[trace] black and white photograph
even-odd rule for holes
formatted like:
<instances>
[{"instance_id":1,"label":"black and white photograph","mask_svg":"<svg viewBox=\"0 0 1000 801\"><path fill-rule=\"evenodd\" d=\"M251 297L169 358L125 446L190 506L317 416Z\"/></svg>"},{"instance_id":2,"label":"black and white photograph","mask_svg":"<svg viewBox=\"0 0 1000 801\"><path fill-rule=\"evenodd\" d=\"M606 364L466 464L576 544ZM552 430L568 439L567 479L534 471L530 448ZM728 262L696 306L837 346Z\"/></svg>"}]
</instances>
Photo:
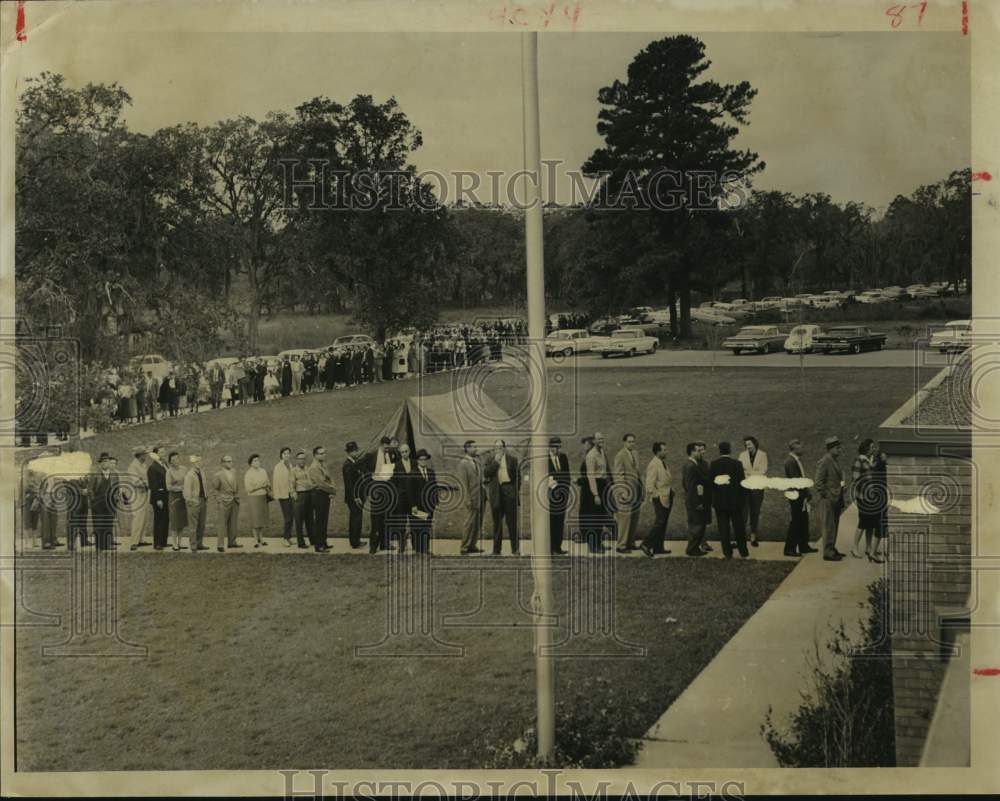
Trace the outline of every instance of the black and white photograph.
<instances>
[{"instance_id":1,"label":"black and white photograph","mask_svg":"<svg viewBox=\"0 0 1000 801\"><path fill-rule=\"evenodd\" d=\"M982 793L998 787L987 726L1000 707L995 515L998 347L995 264L1000 163L995 147L996 8L986 3L805 3L778 7L571 0L508 2L12 2L2 2L2 187L3 607L2 777L5 795L495 795L741 797L772 793Z\"/></svg>"}]
</instances>

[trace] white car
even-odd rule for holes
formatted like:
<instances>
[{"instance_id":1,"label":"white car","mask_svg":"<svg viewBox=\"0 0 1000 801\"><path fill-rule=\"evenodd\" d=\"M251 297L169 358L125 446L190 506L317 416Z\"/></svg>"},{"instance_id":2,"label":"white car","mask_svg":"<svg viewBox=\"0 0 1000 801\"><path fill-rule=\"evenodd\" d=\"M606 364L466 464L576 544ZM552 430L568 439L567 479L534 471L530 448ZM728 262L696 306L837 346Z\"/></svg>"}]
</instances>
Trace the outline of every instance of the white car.
<instances>
[{"instance_id":1,"label":"white car","mask_svg":"<svg viewBox=\"0 0 1000 801\"><path fill-rule=\"evenodd\" d=\"M781 308L783 299L779 296L768 296L755 303L755 310L769 310Z\"/></svg>"},{"instance_id":2,"label":"white car","mask_svg":"<svg viewBox=\"0 0 1000 801\"><path fill-rule=\"evenodd\" d=\"M158 354L149 354L133 357L129 363L131 369L140 370L145 375L151 375L159 380L163 380L174 368L174 364Z\"/></svg>"},{"instance_id":3,"label":"white car","mask_svg":"<svg viewBox=\"0 0 1000 801\"><path fill-rule=\"evenodd\" d=\"M649 314L651 324L668 325L671 323L670 317L670 313L668 309L661 310L655 310Z\"/></svg>"},{"instance_id":4,"label":"white car","mask_svg":"<svg viewBox=\"0 0 1000 801\"><path fill-rule=\"evenodd\" d=\"M567 357L577 353L588 352L592 349L595 339L586 329L564 329L551 333L545 340L546 356L559 354Z\"/></svg>"},{"instance_id":5,"label":"white car","mask_svg":"<svg viewBox=\"0 0 1000 801\"><path fill-rule=\"evenodd\" d=\"M972 343L972 320L958 320L947 322L943 327L932 334L929 347L938 349L942 354L950 351L959 352L968 349Z\"/></svg>"},{"instance_id":6,"label":"white car","mask_svg":"<svg viewBox=\"0 0 1000 801\"><path fill-rule=\"evenodd\" d=\"M732 324L736 323L735 317L727 315L718 310L711 308L700 308L690 310L690 319L714 325L719 325Z\"/></svg>"},{"instance_id":7,"label":"white car","mask_svg":"<svg viewBox=\"0 0 1000 801\"><path fill-rule=\"evenodd\" d=\"M892 286L883 290L883 294L892 300L897 301L907 300L908 294L906 290L899 286Z\"/></svg>"},{"instance_id":8,"label":"white car","mask_svg":"<svg viewBox=\"0 0 1000 801\"><path fill-rule=\"evenodd\" d=\"M820 326L811 324L806 324L793 327L784 343L784 349L788 354L803 353L809 353L813 351L813 337L823 332Z\"/></svg>"},{"instance_id":9,"label":"white car","mask_svg":"<svg viewBox=\"0 0 1000 801\"><path fill-rule=\"evenodd\" d=\"M283 360L286 356L291 360L293 356L297 356L301 359L304 355L313 351L310 349L290 349L281 351L277 355L278 360Z\"/></svg>"},{"instance_id":10,"label":"white car","mask_svg":"<svg viewBox=\"0 0 1000 801\"><path fill-rule=\"evenodd\" d=\"M892 298L886 296L882 290L867 290L855 296L855 300L859 303L866 304L878 304L891 302Z\"/></svg>"},{"instance_id":11,"label":"white car","mask_svg":"<svg viewBox=\"0 0 1000 801\"><path fill-rule=\"evenodd\" d=\"M832 297L825 294L820 295L811 295L807 304L813 308L821 309L828 308L839 308L843 301L838 297Z\"/></svg>"},{"instance_id":12,"label":"white car","mask_svg":"<svg viewBox=\"0 0 1000 801\"><path fill-rule=\"evenodd\" d=\"M632 327L617 330L613 332L609 341L594 349L604 358L614 355L631 356L641 353L653 353L658 347L659 343L657 338L646 335L642 328Z\"/></svg>"},{"instance_id":13,"label":"white car","mask_svg":"<svg viewBox=\"0 0 1000 801\"><path fill-rule=\"evenodd\" d=\"M353 334L337 337L334 341L331 347L336 350L348 347L374 345L374 341L371 336L364 334Z\"/></svg>"}]
</instances>

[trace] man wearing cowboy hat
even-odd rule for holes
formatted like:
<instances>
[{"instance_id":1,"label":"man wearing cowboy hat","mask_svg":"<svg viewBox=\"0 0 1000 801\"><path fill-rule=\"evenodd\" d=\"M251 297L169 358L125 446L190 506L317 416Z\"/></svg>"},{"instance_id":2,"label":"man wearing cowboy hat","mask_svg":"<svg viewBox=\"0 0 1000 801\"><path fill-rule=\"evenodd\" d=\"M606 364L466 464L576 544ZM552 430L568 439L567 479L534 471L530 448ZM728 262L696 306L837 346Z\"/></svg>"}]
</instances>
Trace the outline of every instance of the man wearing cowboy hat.
<instances>
[{"instance_id":1,"label":"man wearing cowboy hat","mask_svg":"<svg viewBox=\"0 0 1000 801\"><path fill-rule=\"evenodd\" d=\"M841 450L841 443L835 435L825 439L826 452L817 465L815 474L813 491L816 498L823 544L823 559L827 561L840 561L844 555L835 548L839 519L844 507L844 485L843 474L838 460Z\"/></svg>"}]
</instances>

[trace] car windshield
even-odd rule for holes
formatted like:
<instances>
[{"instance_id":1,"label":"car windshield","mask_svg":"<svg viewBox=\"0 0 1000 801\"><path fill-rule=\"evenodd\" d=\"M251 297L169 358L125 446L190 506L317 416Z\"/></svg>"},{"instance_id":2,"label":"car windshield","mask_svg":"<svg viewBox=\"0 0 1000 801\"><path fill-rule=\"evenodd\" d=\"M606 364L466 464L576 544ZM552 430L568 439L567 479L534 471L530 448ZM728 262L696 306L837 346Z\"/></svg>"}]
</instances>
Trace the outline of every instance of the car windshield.
<instances>
[{"instance_id":1,"label":"car windshield","mask_svg":"<svg viewBox=\"0 0 1000 801\"><path fill-rule=\"evenodd\" d=\"M756 326L749 327L745 327L740 329L739 334L749 334L751 335L767 333L770 329L766 327Z\"/></svg>"},{"instance_id":2,"label":"car windshield","mask_svg":"<svg viewBox=\"0 0 1000 801\"><path fill-rule=\"evenodd\" d=\"M853 328L849 327L837 327L830 329L830 334L840 335L860 333L860 329Z\"/></svg>"}]
</instances>

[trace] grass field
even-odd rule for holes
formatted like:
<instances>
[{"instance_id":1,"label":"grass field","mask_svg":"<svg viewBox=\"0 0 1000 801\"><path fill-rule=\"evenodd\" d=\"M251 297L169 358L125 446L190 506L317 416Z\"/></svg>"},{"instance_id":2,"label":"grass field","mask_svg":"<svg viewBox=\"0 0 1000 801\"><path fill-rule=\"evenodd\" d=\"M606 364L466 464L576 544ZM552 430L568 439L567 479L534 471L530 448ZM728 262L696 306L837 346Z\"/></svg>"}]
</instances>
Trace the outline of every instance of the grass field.
<instances>
[{"instance_id":1,"label":"grass field","mask_svg":"<svg viewBox=\"0 0 1000 801\"><path fill-rule=\"evenodd\" d=\"M528 560L431 560L435 570L447 563L474 567L434 578L434 632L466 650L456 658L358 658L353 647L378 642L386 628L386 585L399 586L386 572L389 560L339 556L324 558L186 558L172 554L156 559L128 556L118 559L120 637L148 649L147 658L43 658L40 647L64 639L56 628L16 629L16 767L24 771L315 768L477 768L485 763L488 745L508 744L534 722L534 676L530 619L517 607L528 603L530 572L519 585L516 564L527 572ZM590 636L570 641L590 656L558 659L557 688L562 699L577 693L586 705L590 687L604 687L601 697L642 712L634 736L641 736L770 594L794 564L787 562L698 560L568 560L580 569L601 562L614 570L616 635L629 649ZM34 612L69 613L66 575L28 570L22 579L24 605ZM493 624L441 629L442 615L473 612L484 604L472 622ZM561 613L567 611L567 576L557 573L554 585ZM573 607L575 615L601 602L592 598ZM562 613L555 639L560 641L570 618ZM645 658L627 657L636 648L646 648Z\"/></svg>"},{"instance_id":2,"label":"grass field","mask_svg":"<svg viewBox=\"0 0 1000 801\"><path fill-rule=\"evenodd\" d=\"M601 429L613 456L625 432L637 434L642 465L648 461L650 443L658 438L668 442L675 489L679 489L685 442L698 438L712 444L708 455L715 456L715 442L728 438L739 449L744 435L756 435L770 456L772 474L782 472L788 438L798 435L806 444L805 466L810 472L821 454L823 438L835 432L845 444L844 466L849 466L857 440L874 435L878 425L933 374L915 375L912 369L820 368L711 369L705 368L622 368L551 370L550 428L563 436L574 474L579 466L579 435ZM231 453L241 474L251 453L259 452L267 469L274 467L281 445L310 450L316 443L326 445L336 484L340 487L340 466L343 444L353 438L365 448L405 397L418 392L416 379L289 398L264 404L185 416L103 434L83 442L93 455L106 450L119 456L124 466L134 445L161 443L184 454L200 451L211 474L223 453ZM522 407L529 386L521 375L504 370L484 379L481 387L511 414ZM768 494L763 504L762 538L783 539L787 521L787 504L779 494ZM340 494L331 506L330 533L342 537L346 524L346 510ZM462 521L456 515L442 514L434 527L438 536L455 536ZM425 377L423 393L448 392L454 375ZM671 538L683 536L685 521L679 508L668 523ZM280 509L271 503L271 534L280 535ZM209 507L208 531L215 531L216 509ZM642 527L652 520L652 510L643 511Z\"/></svg>"}]
</instances>

